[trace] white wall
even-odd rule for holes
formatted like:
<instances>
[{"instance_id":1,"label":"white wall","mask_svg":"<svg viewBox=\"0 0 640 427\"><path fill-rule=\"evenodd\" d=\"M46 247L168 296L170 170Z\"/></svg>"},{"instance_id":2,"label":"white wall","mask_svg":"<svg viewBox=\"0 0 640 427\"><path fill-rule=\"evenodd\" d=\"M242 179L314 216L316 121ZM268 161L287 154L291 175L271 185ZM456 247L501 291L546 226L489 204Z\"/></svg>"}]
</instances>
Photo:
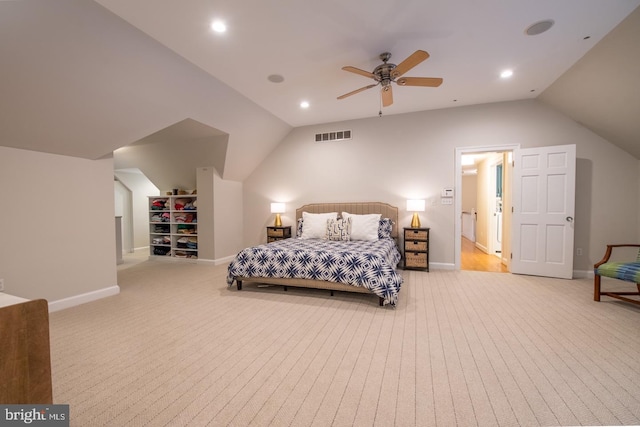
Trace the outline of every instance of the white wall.
<instances>
[{"instance_id":1,"label":"white wall","mask_svg":"<svg viewBox=\"0 0 640 427\"><path fill-rule=\"evenodd\" d=\"M473 210L477 210L477 174L467 174L462 176L462 198L461 205L462 212L470 212Z\"/></svg>"},{"instance_id":2,"label":"white wall","mask_svg":"<svg viewBox=\"0 0 640 427\"><path fill-rule=\"evenodd\" d=\"M160 195L160 191L144 174L131 172L119 171L115 171L116 177L132 192L132 206L133 216L132 220L133 236L133 249L149 247L149 196L155 196Z\"/></svg>"},{"instance_id":3,"label":"white wall","mask_svg":"<svg viewBox=\"0 0 640 427\"><path fill-rule=\"evenodd\" d=\"M236 255L242 248L242 182L223 180L213 167L197 168L198 202L198 244L199 260L206 260L218 262L224 262Z\"/></svg>"},{"instance_id":4,"label":"white wall","mask_svg":"<svg viewBox=\"0 0 640 427\"><path fill-rule=\"evenodd\" d=\"M121 247L120 248L121 252L120 257L124 253L133 252L133 219L132 198L132 192L123 183L118 180L114 180L114 193L115 213L116 217L120 217L120 227L121 231L120 240ZM115 243L118 244L118 239Z\"/></svg>"},{"instance_id":5,"label":"white wall","mask_svg":"<svg viewBox=\"0 0 640 427\"><path fill-rule=\"evenodd\" d=\"M427 209L421 216L422 225L431 227L430 260L433 264L454 265L454 206L439 204L439 195L442 188L454 186L455 148L519 143L522 148L551 145L577 144L577 185L575 222L576 247L583 247L584 255L574 260L574 268L589 271L601 257L604 245L612 241L628 240L629 230L634 230L633 236L638 235L638 161L629 155L572 120L534 100L528 100L388 116L298 128L292 131L244 182L244 241L246 245L264 241L265 228L272 220L268 204L273 201L286 202L287 211L283 216L284 224L292 224L296 207L309 202L354 201L384 201L400 207L400 228L410 223L410 213L405 212L406 198L428 198ZM353 140L341 142L315 143L313 136L317 133L351 128Z\"/></svg>"},{"instance_id":6,"label":"white wall","mask_svg":"<svg viewBox=\"0 0 640 427\"><path fill-rule=\"evenodd\" d=\"M476 184L477 184L476 190L479 197L477 197L477 204L476 243L475 241L477 247L486 253L489 251L489 244L488 240L489 236L489 224L490 220L489 215L489 211L490 201L488 195L490 187L491 176L490 171L489 162L485 159L478 164L478 171Z\"/></svg>"},{"instance_id":7,"label":"white wall","mask_svg":"<svg viewBox=\"0 0 640 427\"><path fill-rule=\"evenodd\" d=\"M243 230L242 215L239 213L243 211L243 186L241 182L227 180L223 180L218 174L214 174L214 221L215 260L223 260L235 256L243 247L242 240Z\"/></svg>"},{"instance_id":8,"label":"white wall","mask_svg":"<svg viewBox=\"0 0 640 427\"><path fill-rule=\"evenodd\" d=\"M83 295L88 299L118 291L115 243L113 164L111 159L89 160L9 148L0 147L0 221L3 229L0 250L0 277L5 278L5 292L29 299L43 298L50 302L59 302L68 298Z\"/></svg>"}]
</instances>

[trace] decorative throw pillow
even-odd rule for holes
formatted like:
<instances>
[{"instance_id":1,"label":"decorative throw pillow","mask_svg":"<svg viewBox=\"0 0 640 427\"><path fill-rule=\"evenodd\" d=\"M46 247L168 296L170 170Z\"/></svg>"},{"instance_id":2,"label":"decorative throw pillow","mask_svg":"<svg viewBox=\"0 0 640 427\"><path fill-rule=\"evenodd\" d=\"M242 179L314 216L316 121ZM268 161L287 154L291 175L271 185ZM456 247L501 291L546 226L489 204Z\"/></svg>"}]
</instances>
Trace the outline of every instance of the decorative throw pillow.
<instances>
[{"instance_id":1,"label":"decorative throw pillow","mask_svg":"<svg viewBox=\"0 0 640 427\"><path fill-rule=\"evenodd\" d=\"M390 218L381 218L379 222L378 234L378 238L380 239L391 238L391 237L393 222Z\"/></svg>"},{"instance_id":2,"label":"decorative throw pillow","mask_svg":"<svg viewBox=\"0 0 640 427\"><path fill-rule=\"evenodd\" d=\"M303 219L301 218L300 217L297 221L296 237L301 237L303 228Z\"/></svg>"},{"instance_id":3,"label":"decorative throw pillow","mask_svg":"<svg viewBox=\"0 0 640 427\"><path fill-rule=\"evenodd\" d=\"M346 219L328 219L326 227L326 239L332 241L350 241L351 227L352 222L350 217Z\"/></svg>"},{"instance_id":4,"label":"decorative throw pillow","mask_svg":"<svg viewBox=\"0 0 640 427\"><path fill-rule=\"evenodd\" d=\"M307 213L309 212L303 212L303 224L301 238L304 239L311 239L315 238L320 239L325 239L327 219L337 219L337 212L317 214Z\"/></svg>"},{"instance_id":5,"label":"decorative throw pillow","mask_svg":"<svg viewBox=\"0 0 640 427\"><path fill-rule=\"evenodd\" d=\"M356 214L351 214L347 212L342 212L342 218L352 218L351 233L351 240L378 240L378 231L381 214L366 214L362 215Z\"/></svg>"}]
</instances>

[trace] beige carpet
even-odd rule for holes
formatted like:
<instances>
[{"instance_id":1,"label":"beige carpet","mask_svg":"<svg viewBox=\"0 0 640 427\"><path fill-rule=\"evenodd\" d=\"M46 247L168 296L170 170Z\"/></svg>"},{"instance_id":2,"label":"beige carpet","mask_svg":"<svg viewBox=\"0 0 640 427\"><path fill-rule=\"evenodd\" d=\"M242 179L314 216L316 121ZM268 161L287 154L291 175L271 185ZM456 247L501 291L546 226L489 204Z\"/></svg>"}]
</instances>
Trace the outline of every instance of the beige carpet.
<instances>
[{"instance_id":1,"label":"beige carpet","mask_svg":"<svg viewBox=\"0 0 640 427\"><path fill-rule=\"evenodd\" d=\"M640 308L618 301L593 302L591 280L556 280L507 274L463 271L402 272L405 279L397 309L379 307L375 296L341 293L331 298L326 291L256 287L247 283L242 292L225 287L226 267L168 262L144 262L119 271L120 295L51 314L51 332L54 403L70 403L71 426L352 426L488 426L623 425L640 424Z\"/></svg>"}]
</instances>

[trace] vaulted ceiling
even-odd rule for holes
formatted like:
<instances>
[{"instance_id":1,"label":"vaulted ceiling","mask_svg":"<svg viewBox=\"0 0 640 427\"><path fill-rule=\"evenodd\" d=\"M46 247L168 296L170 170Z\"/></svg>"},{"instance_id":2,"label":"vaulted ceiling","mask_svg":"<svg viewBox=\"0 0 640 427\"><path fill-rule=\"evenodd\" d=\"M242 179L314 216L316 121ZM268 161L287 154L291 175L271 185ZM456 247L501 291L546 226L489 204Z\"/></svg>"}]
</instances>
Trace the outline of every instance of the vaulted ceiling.
<instances>
[{"instance_id":1,"label":"vaulted ceiling","mask_svg":"<svg viewBox=\"0 0 640 427\"><path fill-rule=\"evenodd\" d=\"M272 150L293 127L389 114L531 98L536 98L561 111L640 159L640 48L640 0L578 0L518 2L455 0L430 1L332 0L236 1L108 0L0 0L0 145L95 159L181 123L198 123L214 129L212 136L228 135L223 168L226 178L241 180ZM405 73L408 77L443 77L440 87L404 87L393 84L393 105L380 106L380 85L338 101L338 96L376 82L367 77L340 69L347 65L369 72L381 63L380 53L391 52L391 62L397 64L420 48L431 55ZM550 30L537 35L526 35L527 27L544 20L554 20ZM219 35L208 28L214 18L226 21L228 32ZM511 79L501 80L498 73L507 68L514 70ZM310 103L307 109L299 108L302 100Z\"/></svg>"}]
</instances>

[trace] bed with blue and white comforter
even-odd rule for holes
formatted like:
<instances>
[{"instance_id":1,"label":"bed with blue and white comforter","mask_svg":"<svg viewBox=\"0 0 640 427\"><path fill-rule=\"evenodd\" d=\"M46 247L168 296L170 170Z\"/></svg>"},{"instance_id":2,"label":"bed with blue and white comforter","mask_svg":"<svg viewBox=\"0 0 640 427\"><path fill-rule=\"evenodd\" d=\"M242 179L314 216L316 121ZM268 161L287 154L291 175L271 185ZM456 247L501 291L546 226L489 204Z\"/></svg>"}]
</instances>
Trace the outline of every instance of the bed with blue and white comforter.
<instances>
[{"instance_id":1,"label":"bed with blue and white comforter","mask_svg":"<svg viewBox=\"0 0 640 427\"><path fill-rule=\"evenodd\" d=\"M381 298L385 304L395 305L403 280L396 271L396 267L401 258L395 240L388 238L371 241L334 241L319 239L290 238L247 248L238 253L228 268L227 284L231 287L237 278L278 278L307 279L340 283L358 287L363 287Z\"/></svg>"}]
</instances>

